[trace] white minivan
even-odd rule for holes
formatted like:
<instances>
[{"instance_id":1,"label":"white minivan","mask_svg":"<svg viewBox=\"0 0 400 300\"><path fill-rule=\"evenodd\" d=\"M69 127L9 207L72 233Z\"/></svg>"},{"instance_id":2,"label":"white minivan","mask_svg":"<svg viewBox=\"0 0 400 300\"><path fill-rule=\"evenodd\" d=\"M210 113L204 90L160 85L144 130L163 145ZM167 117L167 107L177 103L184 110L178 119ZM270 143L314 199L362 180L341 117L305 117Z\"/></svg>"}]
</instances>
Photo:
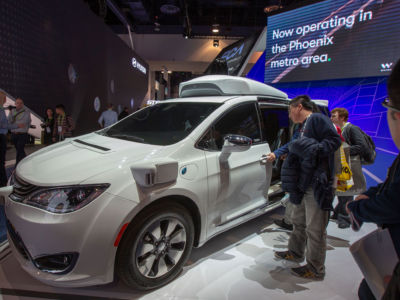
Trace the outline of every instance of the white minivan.
<instances>
[{"instance_id":1,"label":"white minivan","mask_svg":"<svg viewBox=\"0 0 400 300\"><path fill-rule=\"evenodd\" d=\"M197 78L180 84L180 98L161 102L140 110L108 128L61 142L37 151L20 162L10 181L10 186L0 189L4 196L7 227L10 246L22 267L32 276L50 285L72 287L103 284L113 281L115 274L130 286L141 289L150 289L162 286L177 277L190 254L192 247L198 247L214 236L280 205L280 198L270 196L279 193L279 161L273 165L265 161L265 155L290 140L290 124L287 111L289 100L286 94L272 87L246 78L212 75Z\"/></svg>"}]
</instances>

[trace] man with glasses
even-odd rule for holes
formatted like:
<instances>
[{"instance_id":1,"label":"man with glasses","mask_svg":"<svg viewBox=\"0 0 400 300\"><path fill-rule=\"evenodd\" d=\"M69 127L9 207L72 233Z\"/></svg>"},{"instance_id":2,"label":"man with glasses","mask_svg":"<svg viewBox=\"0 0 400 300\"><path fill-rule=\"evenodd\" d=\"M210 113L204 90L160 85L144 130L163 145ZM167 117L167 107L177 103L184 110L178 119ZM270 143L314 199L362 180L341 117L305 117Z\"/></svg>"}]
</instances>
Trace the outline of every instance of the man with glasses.
<instances>
[{"instance_id":1,"label":"man with glasses","mask_svg":"<svg viewBox=\"0 0 400 300\"><path fill-rule=\"evenodd\" d=\"M333 174L334 152L340 147L341 139L330 119L325 115L318 113L313 113L315 105L306 94L291 100L289 107L289 118L295 123L301 125L299 137L289 145L289 153L283 164L281 173L282 189L290 194L289 200L295 205L291 217L294 229L290 237L287 251L275 251L275 257L289 261L300 262L306 258L306 265L290 269L293 274L303 278L315 280L322 280L325 275L326 237L326 229L329 219L329 210L331 210L334 196L333 185L334 178Z\"/></svg>"},{"instance_id":2,"label":"man with glasses","mask_svg":"<svg viewBox=\"0 0 400 300\"><path fill-rule=\"evenodd\" d=\"M400 155L398 155L389 170L386 180L382 183L369 189L364 193L355 198L355 200L347 204L346 209L351 218L353 229L358 230L363 222L368 222L375 223L388 229L390 233L398 257L400 257ZM387 120L392 138L397 148L400 149L400 61L398 61L389 77L387 86L389 96L382 104L387 110ZM400 299L400 291L399 285L400 279L394 277L399 275L399 264L397 267L387 289L386 293L382 299ZM360 299L375 299L364 278L361 283L358 292Z\"/></svg>"}]
</instances>

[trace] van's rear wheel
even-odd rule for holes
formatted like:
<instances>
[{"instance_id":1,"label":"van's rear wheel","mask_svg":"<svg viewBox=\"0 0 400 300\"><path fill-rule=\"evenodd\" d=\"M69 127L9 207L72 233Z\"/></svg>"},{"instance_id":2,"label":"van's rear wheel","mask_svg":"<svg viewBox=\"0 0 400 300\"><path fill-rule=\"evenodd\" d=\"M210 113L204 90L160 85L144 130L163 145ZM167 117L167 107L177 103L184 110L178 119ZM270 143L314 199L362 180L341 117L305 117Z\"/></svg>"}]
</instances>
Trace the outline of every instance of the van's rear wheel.
<instances>
[{"instance_id":1,"label":"van's rear wheel","mask_svg":"<svg viewBox=\"0 0 400 300\"><path fill-rule=\"evenodd\" d=\"M159 287L169 282L178 276L189 256L193 245L194 237L194 229L193 222L190 215L185 208L175 204L169 204L155 207L154 209L135 218L125 234L117 252L117 259L116 270L119 277L128 285L136 288L145 290Z\"/></svg>"}]
</instances>

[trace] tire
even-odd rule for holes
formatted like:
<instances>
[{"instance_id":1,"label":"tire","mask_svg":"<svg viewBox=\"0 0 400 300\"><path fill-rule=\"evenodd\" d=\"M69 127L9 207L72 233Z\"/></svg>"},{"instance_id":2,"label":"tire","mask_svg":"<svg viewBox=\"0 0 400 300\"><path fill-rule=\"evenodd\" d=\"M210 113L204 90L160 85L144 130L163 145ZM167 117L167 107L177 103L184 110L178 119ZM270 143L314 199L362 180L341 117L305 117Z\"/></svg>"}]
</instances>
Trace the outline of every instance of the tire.
<instances>
[{"instance_id":1,"label":"tire","mask_svg":"<svg viewBox=\"0 0 400 300\"><path fill-rule=\"evenodd\" d=\"M116 272L119 278L126 284L131 287L142 290L148 290L160 287L171 281L179 275L191 252L194 240L194 227L192 219L189 212L183 207L177 204L169 203L165 203L145 211L133 220L125 233L117 251L116 264Z\"/></svg>"}]
</instances>

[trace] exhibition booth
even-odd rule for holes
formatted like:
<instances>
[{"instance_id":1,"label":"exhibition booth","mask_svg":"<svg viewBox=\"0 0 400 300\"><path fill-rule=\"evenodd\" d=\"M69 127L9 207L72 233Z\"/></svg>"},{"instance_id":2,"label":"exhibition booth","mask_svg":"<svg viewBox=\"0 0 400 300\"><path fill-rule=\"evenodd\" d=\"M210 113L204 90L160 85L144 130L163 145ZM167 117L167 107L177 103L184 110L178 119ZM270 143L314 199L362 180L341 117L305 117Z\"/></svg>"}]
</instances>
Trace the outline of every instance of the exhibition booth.
<instances>
[{"instance_id":1,"label":"exhibition booth","mask_svg":"<svg viewBox=\"0 0 400 300\"><path fill-rule=\"evenodd\" d=\"M6 163L9 185L0 189L0 299L15 296L53 299L289 299L357 299L357 289L364 276L349 250L352 244L377 228L375 224L364 224L360 230L340 229L332 219L327 226L326 276L322 282L293 277L289 269L299 264L277 260L273 251L286 250L291 231L276 226L272 221L282 218L286 199L280 178L281 163L268 163L265 156L290 141L294 126L287 115L290 99L307 93L325 115L336 106L349 110L349 121L358 126L371 137L376 146L375 163L361 166L368 187L383 183L389 167L398 154L387 124L386 110L381 104L387 96L387 79L400 54L400 1L369 1L324 0L268 14L264 28L223 48L200 76L182 73L182 82L176 82L176 99L167 99L173 87L167 69L155 71L141 54L135 51L128 26L130 42L124 42L78 0L63 2L44 0L37 3L24 1L24 5L5 3L3 7L10 17L0 19L0 42L5 36L8 42L0 45L0 90L7 95L7 107L17 98L26 99L36 128L29 133L39 138L45 109L62 103L76 123L74 137L40 150L22 160L15 170L13 159ZM106 128L98 128L98 119L110 102L119 115L126 108L131 115ZM114 1L103 1L111 7Z\"/></svg>"}]
</instances>

